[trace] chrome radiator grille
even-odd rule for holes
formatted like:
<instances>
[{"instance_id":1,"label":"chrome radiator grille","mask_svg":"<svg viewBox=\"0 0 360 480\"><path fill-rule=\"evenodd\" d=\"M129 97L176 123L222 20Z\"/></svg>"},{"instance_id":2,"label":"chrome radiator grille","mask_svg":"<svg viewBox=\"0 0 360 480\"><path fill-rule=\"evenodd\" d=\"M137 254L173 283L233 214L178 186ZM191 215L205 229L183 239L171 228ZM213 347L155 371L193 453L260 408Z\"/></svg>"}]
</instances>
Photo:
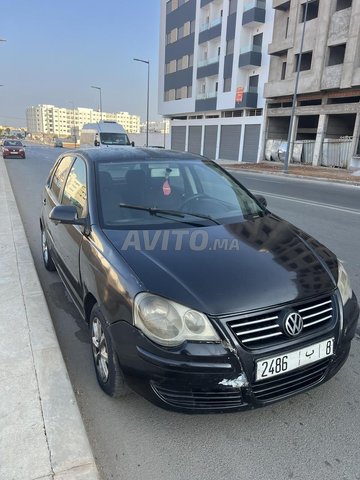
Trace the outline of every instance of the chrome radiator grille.
<instances>
[{"instance_id":1,"label":"chrome radiator grille","mask_svg":"<svg viewBox=\"0 0 360 480\"><path fill-rule=\"evenodd\" d=\"M239 341L245 348L251 349L260 348L289 341L289 337L282 331L279 320L281 314L281 310L275 310L268 313L256 314L258 315L244 317L237 320L231 320L226 322ZM304 327L301 335L315 331L324 326L332 323L335 319L334 297L329 296L327 297L291 306L296 311L302 315Z\"/></svg>"}]
</instances>

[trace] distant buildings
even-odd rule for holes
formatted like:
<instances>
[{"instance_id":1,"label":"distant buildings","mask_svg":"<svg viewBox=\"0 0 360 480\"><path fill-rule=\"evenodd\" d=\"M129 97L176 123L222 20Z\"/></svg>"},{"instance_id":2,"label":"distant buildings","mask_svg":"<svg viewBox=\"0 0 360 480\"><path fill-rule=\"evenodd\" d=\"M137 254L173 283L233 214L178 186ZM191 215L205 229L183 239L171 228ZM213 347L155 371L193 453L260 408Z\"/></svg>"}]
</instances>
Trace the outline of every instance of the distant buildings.
<instances>
[{"instance_id":1,"label":"distant buildings","mask_svg":"<svg viewBox=\"0 0 360 480\"><path fill-rule=\"evenodd\" d=\"M34 134L50 134L56 136L68 136L80 131L84 124L99 122L101 119L109 121L115 121L120 124L126 129L128 133L140 133L140 116L130 114L126 112L110 113L102 112L102 115L97 111L87 108L67 108L57 107L53 105L38 105L27 108L26 112L27 128L29 133Z\"/></svg>"},{"instance_id":2,"label":"distant buildings","mask_svg":"<svg viewBox=\"0 0 360 480\"><path fill-rule=\"evenodd\" d=\"M265 102L263 94L264 85L268 80L270 58L267 54L268 45L271 41L274 15L271 1L255 0L161 0L160 62L159 77L159 113L171 119L171 130L172 148L203 154L213 159L253 162L257 162L262 149L264 128L264 114Z\"/></svg>"}]
</instances>

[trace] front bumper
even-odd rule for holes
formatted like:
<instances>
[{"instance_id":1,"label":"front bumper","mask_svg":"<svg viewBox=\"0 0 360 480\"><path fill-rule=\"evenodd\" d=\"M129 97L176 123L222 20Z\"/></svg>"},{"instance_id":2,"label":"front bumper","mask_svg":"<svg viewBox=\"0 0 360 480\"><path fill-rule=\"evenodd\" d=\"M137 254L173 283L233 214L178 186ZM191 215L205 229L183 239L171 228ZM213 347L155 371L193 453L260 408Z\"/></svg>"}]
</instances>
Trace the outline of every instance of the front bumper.
<instances>
[{"instance_id":1,"label":"front bumper","mask_svg":"<svg viewBox=\"0 0 360 480\"><path fill-rule=\"evenodd\" d=\"M187 343L177 348L164 348L154 344L137 329L126 322L117 322L109 328L126 380L132 389L160 407L181 412L192 413L225 412L243 410L260 407L308 390L328 380L337 373L348 357L351 341L355 334L360 309L354 295L347 303L337 321L333 331L323 333L305 341L301 339L297 347L281 346L274 355L280 355L321 341L331 337L335 337L335 351L331 357L261 382L255 382L255 363L257 359L266 357L268 352L246 352L230 337L218 344L198 343Z\"/></svg>"}]
</instances>

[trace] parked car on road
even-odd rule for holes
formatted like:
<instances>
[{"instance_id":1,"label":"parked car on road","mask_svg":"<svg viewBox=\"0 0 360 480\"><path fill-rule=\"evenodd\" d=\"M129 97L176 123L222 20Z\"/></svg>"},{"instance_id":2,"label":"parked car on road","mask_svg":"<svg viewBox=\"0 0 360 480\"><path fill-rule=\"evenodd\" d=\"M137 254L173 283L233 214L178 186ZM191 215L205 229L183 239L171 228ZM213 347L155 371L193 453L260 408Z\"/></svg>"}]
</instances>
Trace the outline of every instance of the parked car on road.
<instances>
[{"instance_id":1,"label":"parked car on road","mask_svg":"<svg viewBox=\"0 0 360 480\"><path fill-rule=\"evenodd\" d=\"M60 139L56 139L54 142L54 147L57 148L63 148L63 143Z\"/></svg>"},{"instance_id":2,"label":"parked car on road","mask_svg":"<svg viewBox=\"0 0 360 480\"><path fill-rule=\"evenodd\" d=\"M95 370L100 387L111 396L125 395L129 387L161 407L186 412L233 411L263 406L307 390L323 383L335 375L347 359L357 323L359 307L343 265L332 252L306 233L270 212L263 197L253 195L233 177L214 162L195 155L159 149L93 149L68 151L59 157L51 171L43 192L43 206L40 220L43 261L48 270L57 270L80 313L88 324Z\"/></svg>"},{"instance_id":3,"label":"parked car on road","mask_svg":"<svg viewBox=\"0 0 360 480\"><path fill-rule=\"evenodd\" d=\"M18 157L25 159L25 151L24 146L21 141L17 140L4 140L3 144L2 149L3 158Z\"/></svg>"}]
</instances>

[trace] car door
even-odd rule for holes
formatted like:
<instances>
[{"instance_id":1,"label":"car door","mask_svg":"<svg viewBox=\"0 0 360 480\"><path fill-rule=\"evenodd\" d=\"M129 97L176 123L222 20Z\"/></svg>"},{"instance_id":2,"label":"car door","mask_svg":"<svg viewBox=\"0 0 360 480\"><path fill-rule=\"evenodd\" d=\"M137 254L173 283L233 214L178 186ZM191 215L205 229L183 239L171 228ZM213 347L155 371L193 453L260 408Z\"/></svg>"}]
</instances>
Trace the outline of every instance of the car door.
<instances>
[{"instance_id":1,"label":"car door","mask_svg":"<svg viewBox=\"0 0 360 480\"><path fill-rule=\"evenodd\" d=\"M84 227L77 225L68 225L59 223L56 227L56 241L58 253L61 258L62 275L75 301L81 306L82 300L82 293L79 262L81 245L84 233ZM63 190L60 203L62 205L72 205L77 208L78 218L86 218L88 214L87 199L87 178L86 165L84 161L81 157L77 157L71 167L66 180Z\"/></svg>"},{"instance_id":2,"label":"car door","mask_svg":"<svg viewBox=\"0 0 360 480\"><path fill-rule=\"evenodd\" d=\"M43 200L43 210L42 214L43 220L43 224L46 233L49 246L57 267L63 268L62 265L62 258L60 257L58 252L59 248L59 243L57 239L57 234L58 230L56 224L49 219L49 214L54 207L59 205L61 200L64 186L69 172L75 158L71 156L65 156L58 161L53 173L50 177L44 191Z\"/></svg>"}]
</instances>

